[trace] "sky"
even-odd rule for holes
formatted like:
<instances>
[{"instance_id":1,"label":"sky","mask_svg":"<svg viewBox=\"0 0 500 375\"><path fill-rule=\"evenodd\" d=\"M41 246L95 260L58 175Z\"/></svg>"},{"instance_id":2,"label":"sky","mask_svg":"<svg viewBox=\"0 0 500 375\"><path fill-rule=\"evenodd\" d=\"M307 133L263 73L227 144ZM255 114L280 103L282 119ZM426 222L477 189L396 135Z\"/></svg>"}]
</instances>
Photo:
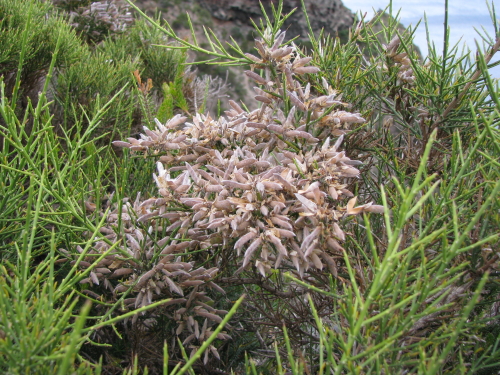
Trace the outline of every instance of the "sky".
<instances>
[{"instance_id":1,"label":"sky","mask_svg":"<svg viewBox=\"0 0 500 375\"><path fill-rule=\"evenodd\" d=\"M442 51L443 46L444 16L445 0L393 0L393 14L400 10L400 21L404 26L415 25L422 19L421 23L416 32L415 43L420 49L424 57L427 55L427 44L425 28L423 21L425 13L427 17L430 39L434 41L438 51ZM453 46L456 42L466 43L471 50L476 51L475 39L481 41L480 37L474 29L474 27L482 31L481 26L483 26L492 38L494 34L494 30L486 2L482 0L469 1L461 0L448 0L449 9L448 15L450 30L450 41ZM353 12L367 12L366 20L371 19L376 10L383 9L389 5L389 0L343 0L344 5ZM495 6L497 16L500 20L500 0L488 1ZM500 66L491 70L493 77L500 78ZM495 60L500 59L497 55Z\"/></svg>"}]
</instances>

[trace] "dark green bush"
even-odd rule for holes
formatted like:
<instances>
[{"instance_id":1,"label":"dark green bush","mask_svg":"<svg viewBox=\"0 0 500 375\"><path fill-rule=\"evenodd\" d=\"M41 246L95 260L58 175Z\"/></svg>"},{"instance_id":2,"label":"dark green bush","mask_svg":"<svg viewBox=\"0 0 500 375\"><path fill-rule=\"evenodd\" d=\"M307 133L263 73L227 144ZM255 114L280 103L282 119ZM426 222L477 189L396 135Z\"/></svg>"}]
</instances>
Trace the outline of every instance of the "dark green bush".
<instances>
[{"instance_id":1,"label":"dark green bush","mask_svg":"<svg viewBox=\"0 0 500 375\"><path fill-rule=\"evenodd\" d=\"M113 57L138 61L141 76L145 79L151 79L155 89L160 89L163 83L174 82L177 76L182 75L184 68L181 64L185 62L185 57L183 52L166 48L158 48L158 45L167 45L169 41L158 29L154 28L145 20L140 19L135 22L133 27L126 34L113 39L108 40L97 48L98 51L102 51Z\"/></svg>"},{"instance_id":2,"label":"dark green bush","mask_svg":"<svg viewBox=\"0 0 500 375\"><path fill-rule=\"evenodd\" d=\"M99 51L85 51L80 60L59 73L55 83L56 99L62 113L64 129L69 129L77 122L87 123L89 119L93 118L102 105L118 94L114 106L107 111L101 119L100 126L96 130L95 137L110 132L110 137L115 138L119 135L124 136L128 135L133 121L133 115L137 108L137 100L133 94L133 73L139 66L138 61L127 57L121 58ZM124 86L128 86L125 91L121 90Z\"/></svg>"},{"instance_id":3,"label":"dark green bush","mask_svg":"<svg viewBox=\"0 0 500 375\"><path fill-rule=\"evenodd\" d=\"M117 33L105 33L98 46L88 45L78 38L75 29L67 23L68 15L59 15L51 3L31 0L14 1L2 0L0 4L0 75L4 76L7 95L14 95L20 102L21 108L26 108L29 100L36 101L38 92L43 88L45 78L55 50L59 51L54 63L55 68L50 91L55 100L56 127L67 131L78 122L85 124L96 114L97 109L121 91L112 107L101 118L101 123L95 130L94 136L98 137L105 133L110 133L103 141L129 135L131 127L136 129L151 120L163 100L162 84L177 81L182 93L184 66L185 56L181 51L155 48L153 44L166 44L167 40L161 32L149 26L144 20L140 20L127 30ZM152 92L143 93L137 90L137 81L133 74L136 70L146 80L151 79L155 88ZM146 120L141 116L141 104L147 103L148 112L152 114ZM18 75L20 87L16 88L14 84ZM79 30L80 37L84 34L84 30Z\"/></svg>"},{"instance_id":4,"label":"dark green bush","mask_svg":"<svg viewBox=\"0 0 500 375\"><path fill-rule=\"evenodd\" d=\"M59 53L54 63L57 68L64 68L79 60L85 50L71 27L58 16L54 8L50 2L44 2L33 0L3 0L0 4L0 75L4 76L7 87L7 94L11 95L14 90L13 86L16 79L16 75L20 75L22 92L24 96L29 95L36 98L36 92L32 92L33 88L39 90L40 81L45 79L54 52L58 46Z\"/></svg>"}]
</instances>

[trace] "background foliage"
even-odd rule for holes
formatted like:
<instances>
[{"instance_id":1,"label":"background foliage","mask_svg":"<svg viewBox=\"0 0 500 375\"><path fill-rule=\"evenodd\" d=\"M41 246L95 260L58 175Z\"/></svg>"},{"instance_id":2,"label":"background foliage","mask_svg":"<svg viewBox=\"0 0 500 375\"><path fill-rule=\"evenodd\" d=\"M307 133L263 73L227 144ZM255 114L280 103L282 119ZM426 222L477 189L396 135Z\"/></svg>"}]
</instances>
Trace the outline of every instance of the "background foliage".
<instances>
[{"instance_id":1,"label":"background foliage","mask_svg":"<svg viewBox=\"0 0 500 375\"><path fill-rule=\"evenodd\" d=\"M138 14L135 21L126 8L90 8L90 3L53 2L62 9L79 13L79 22L48 2L0 0L0 258L0 370L6 374L45 373L117 373L382 374L491 374L500 371L499 309L500 143L498 82L489 76L492 58L500 46L496 15L491 13L497 35L484 37L484 45L477 55L459 53L459 46L429 46L429 56L422 62L412 46L412 29L403 32L392 17L355 24L345 44L330 36L310 34L310 49L296 47L300 57L311 56L311 65L320 68L294 77L314 97L328 96L349 104L345 109L367 120L362 123L340 123L345 139L342 147L350 159L360 160L359 177L342 180L362 204L370 202L385 206L384 213L341 217L344 238L338 238L337 248L325 250L333 260L321 270L312 267L302 274L287 262L266 275L253 266L235 275L240 264L234 254L235 239L228 239L225 247L178 248L174 261L193 278L187 264L195 269L218 270L200 283L184 283L185 294L205 300L203 309L222 315L204 328L203 338L196 344L177 342L178 317L174 316L176 292L164 293L146 303L137 303L141 278L128 282L124 274L108 280L103 268L115 270L108 261L129 262L137 275L157 266L160 253L156 244L166 235L174 246L190 240L168 232L168 218L153 232L132 214L135 203L158 195L152 176L158 157L177 154L163 151L144 155L111 146L111 141L130 139L146 125L150 133L178 113L189 118L206 108L208 98L220 95L224 87L185 69L187 48L215 65L254 65L255 73L274 63L272 58L258 63L235 43L226 46L213 37L206 47L176 35L168 24ZM272 49L285 16L278 5L255 29L265 48ZM137 255L130 255L132 230L142 230L147 236L138 246ZM296 114L294 120L311 121L311 133L317 137L312 108ZM287 115L295 102L285 97L282 105ZM212 290L208 283L215 283L225 294ZM277 75L272 79L286 84L286 77ZM250 111L241 103L231 110ZM221 151L234 145L214 144ZM339 107L332 105L328 113L338 113ZM172 179L182 173L171 169ZM288 43L285 38L272 51ZM346 207L348 198L337 204Z\"/></svg>"}]
</instances>

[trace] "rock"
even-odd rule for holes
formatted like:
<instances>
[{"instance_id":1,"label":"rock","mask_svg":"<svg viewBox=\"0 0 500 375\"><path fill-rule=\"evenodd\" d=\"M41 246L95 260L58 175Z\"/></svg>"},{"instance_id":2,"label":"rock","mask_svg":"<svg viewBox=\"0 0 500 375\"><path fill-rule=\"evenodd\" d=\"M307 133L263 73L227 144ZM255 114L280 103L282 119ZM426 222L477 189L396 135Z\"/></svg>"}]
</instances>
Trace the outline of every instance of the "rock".
<instances>
[{"instance_id":1,"label":"rock","mask_svg":"<svg viewBox=\"0 0 500 375\"><path fill-rule=\"evenodd\" d=\"M324 29L326 33L334 34L339 31L346 30L353 24L354 18L354 14L344 6L341 0L310 0L306 2L306 8L315 34ZM262 17L260 5L258 0L196 0L199 4L210 12L213 17L221 21L229 21L241 26L251 26L251 18L256 22ZM284 23L284 28L288 30L287 35L291 38L299 35L301 39L306 39L309 32L304 14L301 10L301 0L290 0L283 3L283 12L286 13L297 7L297 11ZM277 5L279 1L273 0L264 0L262 2L268 14L272 14L271 9L271 4Z\"/></svg>"}]
</instances>

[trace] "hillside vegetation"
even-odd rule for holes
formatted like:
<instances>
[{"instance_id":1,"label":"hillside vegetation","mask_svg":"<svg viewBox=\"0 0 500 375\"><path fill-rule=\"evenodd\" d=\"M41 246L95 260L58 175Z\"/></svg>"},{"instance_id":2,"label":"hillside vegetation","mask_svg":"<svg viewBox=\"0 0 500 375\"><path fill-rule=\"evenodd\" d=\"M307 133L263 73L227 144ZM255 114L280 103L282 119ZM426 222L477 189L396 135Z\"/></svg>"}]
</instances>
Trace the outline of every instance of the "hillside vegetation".
<instances>
[{"instance_id":1,"label":"hillside vegetation","mask_svg":"<svg viewBox=\"0 0 500 375\"><path fill-rule=\"evenodd\" d=\"M255 40L242 49L237 41L223 42L207 27L204 45L198 43L196 26L186 17L190 35L179 36L167 21L148 17L135 5L112 1L30 0L0 0L0 371L5 374L471 374L497 374L500 370L500 131L500 103L498 81L489 75L500 41L496 14L491 13L496 35L483 35L477 53L459 53L461 46L429 44L429 56L423 61L413 46L412 29L402 30L398 20L380 13L371 22L357 21L343 40L325 33L315 33L305 12L309 41L301 43L282 26L291 13L283 12L283 1L273 4L254 25ZM243 66L236 79L253 82L252 103L227 95L228 83L195 70L195 65L214 64L220 69ZM188 53L202 60L187 64Z\"/></svg>"}]
</instances>

